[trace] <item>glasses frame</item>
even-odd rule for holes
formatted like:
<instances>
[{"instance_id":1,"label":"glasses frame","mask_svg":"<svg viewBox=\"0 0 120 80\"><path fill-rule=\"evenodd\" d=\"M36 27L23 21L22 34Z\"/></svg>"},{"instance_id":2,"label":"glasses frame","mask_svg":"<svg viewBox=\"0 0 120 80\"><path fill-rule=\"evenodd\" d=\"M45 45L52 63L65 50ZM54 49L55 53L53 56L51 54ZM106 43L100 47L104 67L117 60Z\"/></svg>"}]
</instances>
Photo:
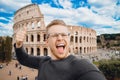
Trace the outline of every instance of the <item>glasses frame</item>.
<instances>
[{"instance_id":1,"label":"glasses frame","mask_svg":"<svg viewBox=\"0 0 120 80\"><path fill-rule=\"evenodd\" d=\"M64 38L71 35L69 34L71 33L50 33L46 35L47 37L47 39L51 37L54 38L56 38L60 35Z\"/></svg>"}]
</instances>

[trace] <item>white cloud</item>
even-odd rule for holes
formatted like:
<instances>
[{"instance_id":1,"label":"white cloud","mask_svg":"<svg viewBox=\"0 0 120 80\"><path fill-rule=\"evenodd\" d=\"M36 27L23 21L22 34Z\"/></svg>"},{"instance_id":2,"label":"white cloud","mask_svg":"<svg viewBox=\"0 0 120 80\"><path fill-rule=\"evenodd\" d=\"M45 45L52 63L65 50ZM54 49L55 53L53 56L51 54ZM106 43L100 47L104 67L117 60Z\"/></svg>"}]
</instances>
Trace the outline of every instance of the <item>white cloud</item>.
<instances>
[{"instance_id":1,"label":"white cloud","mask_svg":"<svg viewBox=\"0 0 120 80\"><path fill-rule=\"evenodd\" d=\"M98 25L95 29L95 25L94 27L95 31L96 29L97 35L104 34L109 34L116 33L120 33L120 28L102 28L99 26Z\"/></svg>"},{"instance_id":2,"label":"white cloud","mask_svg":"<svg viewBox=\"0 0 120 80\"><path fill-rule=\"evenodd\" d=\"M50 5L46 4L41 4L43 5L39 5L40 9L42 14L44 14L46 26L51 20L56 19L61 19L66 21L64 22L68 22L66 23L71 22L73 21L68 21L65 19L72 20L69 18L73 18L71 17L75 15L73 14L72 10L68 9L64 9L52 8Z\"/></svg>"},{"instance_id":3,"label":"white cloud","mask_svg":"<svg viewBox=\"0 0 120 80\"><path fill-rule=\"evenodd\" d=\"M116 0L103 0L105 1L99 0L88 0L88 3L93 6L99 8L107 6L109 6L109 7L115 4Z\"/></svg>"},{"instance_id":4,"label":"white cloud","mask_svg":"<svg viewBox=\"0 0 120 80\"><path fill-rule=\"evenodd\" d=\"M31 4L31 0L10 0L4 1L6 0L0 0L0 6L1 4L0 12L12 13L22 7L28 4ZM7 35L8 35L12 36L13 32L13 27L12 29L13 25L13 20L12 22L13 18L14 17L9 17L10 19L8 24L5 24L1 22L0 23L1 28L0 29L0 36ZM3 17L0 17L0 19L7 20L7 21L9 20Z\"/></svg>"},{"instance_id":5,"label":"white cloud","mask_svg":"<svg viewBox=\"0 0 120 80\"><path fill-rule=\"evenodd\" d=\"M119 18L120 16L119 17L120 12L120 8L119 10L120 6L117 6L116 3L117 0L107 0L103 1L99 0L90 0L88 1L91 5L91 10L96 12L98 14L112 19L113 18L114 20L114 17ZM94 5L98 5L101 4L101 7L97 7ZM91 4L94 3L96 4Z\"/></svg>"},{"instance_id":6,"label":"white cloud","mask_svg":"<svg viewBox=\"0 0 120 80\"><path fill-rule=\"evenodd\" d=\"M7 24L5 24L0 22L0 36L6 35L5 36L7 35L12 36L13 32L13 21L12 20Z\"/></svg>"},{"instance_id":7,"label":"white cloud","mask_svg":"<svg viewBox=\"0 0 120 80\"><path fill-rule=\"evenodd\" d=\"M99 0L90 0L88 1L91 6L91 8L90 9L86 7L81 7L76 9L72 8L72 3L68 0L59 0L57 3L57 0L54 0L55 4L63 6L64 9L56 8L51 7L49 4L45 4L39 5L41 12L44 16L44 20L46 25L51 21L55 19L60 19L64 20L67 24L72 25L76 25L81 26L82 24L86 24L88 28L89 27L96 30L97 32L97 34L108 33L115 33L120 32L120 21L117 21L112 17L116 16L116 18L119 18L120 10L120 6L115 5L115 0L107 0L103 1ZM28 0L24 0L26 1L20 0L15 1L13 0L9 0L7 1L1 0L0 3L1 5L1 3L8 7L6 8L1 8L0 11L6 11L10 12L10 10L15 11L20 8L30 3L32 3ZM7 24L0 23L4 28L10 30L12 35L12 28L13 22L11 21ZM112 28L105 28L105 26L109 26ZM6 18L0 17L2 19L7 20ZM9 5L8 3L9 1ZM9 7L11 8L8 8Z\"/></svg>"},{"instance_id":8,"label":"white cloud","mask_svg":"<svg viewBox=\"0 0 120 80\"><path fill-rule=\"evenodd\" d=\"M59 0L59 3L62 7L66 9L67 7L68 9L72 7L72 2L71 4L70 0Z\"/></svg>"},{"instance_id":9,"label":"white cloud","mask_svg":"<svg viewBox=\"0 0 120 80\"><path fill-rule=\"evenodd\" d=\"M107 16L108 13L115 14L110 11L114 10L113 11L116 9L112 6L110 10L107 6L104 10L104 8L98 9L98 11L99 13L94 13L93 10L94 9L89 9L85 7L81 7L77 9L70 8L68 9L69 8L63 9L53 8L48 4L42 4L41 6L40 4L40 9L41 11L44 15L45 19L45 23L48 24L51 20L59 18L57 19L61 19L63 20L68 24L73 25L77 25L81 26L82 22L83 23L88 25L86 26L96 30L97 32L97 34L108 33L106 32L110 33L112 31L113 33L118 32L120 31L120 30L115 27L119 27L120 27L119 24L120 26L120 23L115 21L113 17L112 19L112 15L109 15ZM103 28L106 26L111 26L111 28ZM109 9L108 12L101 12L101 11L107 11L105 10ZM100 12L102 13L100 15ZM95 9L97 9L96 7ZM96 28L97 27L99 28ZM107 31L108 30L110 31Z\"/></svg>"},{"instance_id":10,"label":"white cloud","mask_svg":"<svg viewBox=\"0 0 120 80\"><path fill-rule=\"evenodd\" d=\"M4 1L6 0L0 0L0 5L2 5L2 8L1 9L6 12L6 11L10 13L26 5L31 3L31 0L10 0Z\"/></svg>"},{"instance_id":11,"label":"white cloud","mask_svg":"<svg viewBox=\"0 0 120 80\"><path fill-rule=\"evenodd\" d=\"M0 27L1 26L5 29L12 30L13 29L12 26L13 28L13 23L10 23L6 24L0 23Z\"/></svg>"},{"instance_id":12,"label":"white cloud","mask_svg":"<svg viewBox=\"0 0 120 80\"><path fill-rule=\"evenodd\" d=\"M12 38L12 34L13 34L11 30L0 30L0 36L11 36Z\"/></svg>"},{"instance_id":13,"label":"white cloud","mask_svg":"<svg viewBox=\"0 0 120 80\"><path fill-rule=\"evenodd\" d=\"M1 8L0 7L0 12L4 12L7 13L7 11L5 9Z\"/></svg>"},{"instance_id":14,"label":"white cloud","mask_svg":"<svg viewBox=\"0 0 120 80\"><path fill-rule=\"evenodd\" d=\"M58 6L59 6L59 4L57 0L53 0L54 3Z\"/></svg>"},{"instance_id":15,"label":"white cloud","mask_svg":"<svg viewBox=\"0 0 120 80\"><path fill-rule=\"evenodd\" d=\"M7 21L10 21L8 19L4 17L0 17L0 19Z\"/></svg>"}]
</instances>

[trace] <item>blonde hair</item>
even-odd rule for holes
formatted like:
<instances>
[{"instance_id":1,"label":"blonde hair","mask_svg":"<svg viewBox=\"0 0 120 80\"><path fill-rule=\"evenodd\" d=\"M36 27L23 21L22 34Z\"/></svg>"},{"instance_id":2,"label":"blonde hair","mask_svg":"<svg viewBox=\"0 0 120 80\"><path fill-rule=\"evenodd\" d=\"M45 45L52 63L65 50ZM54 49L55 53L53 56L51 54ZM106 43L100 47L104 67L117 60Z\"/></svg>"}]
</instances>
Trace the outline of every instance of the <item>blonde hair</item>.
<instances>
[{"instance_id":1,"label":"blonde hair","mask_svg":"<svg viewBox=\"0 0 120 80\"><path fill-rule=\"evenodd\" d=\"M47 35L48 33L49 28L53 26L54 25L59 25L66 26L67 27L64 21L63 20L59 20L57 19L52 21L50 21L52 22L48 24L46 28L46 31Z\"/></svg>"}]
</instances>

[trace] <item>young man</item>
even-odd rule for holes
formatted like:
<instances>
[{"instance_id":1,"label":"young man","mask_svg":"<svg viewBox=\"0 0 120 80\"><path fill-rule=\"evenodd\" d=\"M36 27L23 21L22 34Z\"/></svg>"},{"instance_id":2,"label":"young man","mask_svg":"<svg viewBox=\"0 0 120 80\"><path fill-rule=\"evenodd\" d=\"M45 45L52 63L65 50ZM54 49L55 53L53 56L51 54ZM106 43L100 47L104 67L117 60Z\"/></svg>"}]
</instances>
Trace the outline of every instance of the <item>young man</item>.
<instances>
[{"instance_id":1,"label":"young man","mask_svg":"<svg viewBox=\"0 0 120 80\"><path fill-rule=\"evenodd\" d=\"M16 35L16 42L15 49L18 61L22 64L29 67L33 68L38 69L38 80L106 80L105 78L100 71L99 71L97 67L96 67L91 63L87 60L83 59L79 59L69 53L69 45L70 41L69 35L69 31L66 25L63 21L59 20L55 20L51 22L47 27L46 34L47 32L47 38L46 42L49 47L51 51L51 57L48 56L44 57L31 56L27 54L23 48L23 42L25 38L26 34L26 29L23 30L25 31L19 31Z\"/></svg>"}]
</instances>

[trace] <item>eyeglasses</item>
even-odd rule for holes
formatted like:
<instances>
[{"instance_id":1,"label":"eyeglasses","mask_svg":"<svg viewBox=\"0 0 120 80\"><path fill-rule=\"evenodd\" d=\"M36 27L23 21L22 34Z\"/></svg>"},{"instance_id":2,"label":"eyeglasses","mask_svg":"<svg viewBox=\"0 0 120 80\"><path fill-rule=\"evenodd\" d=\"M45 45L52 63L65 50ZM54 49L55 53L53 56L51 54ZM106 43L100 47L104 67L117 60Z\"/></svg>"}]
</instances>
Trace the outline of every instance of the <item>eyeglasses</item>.
<instances>
[{"instance_id":1,"label":"eyeglasses","mask_svg":"<svg viewBox=\"0 0 120 80\"><path fill-rule=\"evenodd\" d=\"M70 33L49 33L47 36L47 38L51 37L56 38L60 35L63 37L66 37L70 35Z\"/></svg>"}]
</instances>

